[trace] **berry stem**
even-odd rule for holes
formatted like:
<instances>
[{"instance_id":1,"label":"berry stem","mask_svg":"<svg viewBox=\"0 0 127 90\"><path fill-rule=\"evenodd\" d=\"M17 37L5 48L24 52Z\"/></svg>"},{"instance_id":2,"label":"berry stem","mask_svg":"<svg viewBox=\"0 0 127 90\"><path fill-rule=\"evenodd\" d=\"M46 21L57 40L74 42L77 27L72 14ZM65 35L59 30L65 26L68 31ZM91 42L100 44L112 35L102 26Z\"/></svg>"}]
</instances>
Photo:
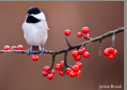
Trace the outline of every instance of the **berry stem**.
<instances>
[{"instance_id":1,"label":"berry stem","mask_svg":"<svg viewBox=\"0 0 127 90\"><path fill-rule=\"evenodd\" d=\"M49 71L51 71L53 68L55 61L55 56L56 56L53 52L52 57L52 62L51 67Z\"/></svg>"},{"instance_id":2,"label":"berry stem","mask_svg":"<svg viewBox=\"0 0 127 90\"><path fill-rule=\"evenodd\" d=\"M99 56L101 56L101 52L102 46L102 40L99 40Z\"/></svg>"},{"instance_id":3,"label":"berry stem","mask_svg":"<svg viewBox=\"0 0 127 90\"><path fill-rule=\"evenodd\" d=\"M112 47L114 48L115 36L115 32L113 32L112 39Z\"/></svg>"},{"instance_id":4,"label":"berry stem","mask_svg":"<svg viewBox=\"0 0 127 90\"><path fill-rule=\"evenodd\" d=\"M65 34L65 39L69 47L71 47L71 46L68 40L66 35Z\"/></svg>"},{"instance_id":5,"label":"berry stem","mask_svg":"<svg viewBox=\"0 0 127 90\"><path fill-rule=\"evenodd\" d=\"M90 38L86 35L83 33L81 34L88 40L92 39Z\"/></svg>"}]
</instances>

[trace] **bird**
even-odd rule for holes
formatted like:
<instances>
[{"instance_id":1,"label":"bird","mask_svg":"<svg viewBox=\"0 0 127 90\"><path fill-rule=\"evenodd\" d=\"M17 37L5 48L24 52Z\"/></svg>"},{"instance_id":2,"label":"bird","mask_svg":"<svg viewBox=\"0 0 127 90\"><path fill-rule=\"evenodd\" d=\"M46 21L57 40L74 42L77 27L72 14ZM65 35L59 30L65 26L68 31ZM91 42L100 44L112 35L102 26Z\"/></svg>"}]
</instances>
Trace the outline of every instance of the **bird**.
<instances>
[{"instance_id":1,"label":"bird","mask_svg":"<svg viewBox=\"0 0 127 90\"><path fill-rule=\"evenodd\" d=\"M29 8L27 12L26 18L22 25L22 29L24 37L27 43L30 45L26 53L26 54L30 56L30 52L33 51L38 51L40 50L42 55L44 55L44 44L46 43L48 36L48 32L49 30L45 15L38 7L34 6L34 7Z\"/></svg>"}]
</instances>

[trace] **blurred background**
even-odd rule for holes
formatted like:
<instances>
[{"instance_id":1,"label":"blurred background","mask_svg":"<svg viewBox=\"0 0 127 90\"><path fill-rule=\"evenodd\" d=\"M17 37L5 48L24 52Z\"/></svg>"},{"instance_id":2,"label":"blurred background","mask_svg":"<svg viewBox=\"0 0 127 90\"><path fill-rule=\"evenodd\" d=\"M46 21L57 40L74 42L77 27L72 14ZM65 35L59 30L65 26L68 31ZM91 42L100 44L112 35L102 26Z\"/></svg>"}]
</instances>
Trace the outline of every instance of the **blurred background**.
<instances>
[{"instance_id":1,"label":"blurred background","mask_svg":"<svg viewBox=\"0 0 127 90\"><path fill-rule=\"evenodd\" d=\"M0 1L0 50L6 45L16 45L22 44L25 50L27 50L29 46L26 42L23 36L23 33L21 29L22 24L26 18L26 14L29 8L33 6L39 7L45 14L49 28L50 28L48 39L45 45L45 50L51 50L56 51L62 49L68 48L64 35L64 29L71 29L71 34L68 39L72 46L81 43L85 41L83 37L78 39L77 32L81 31L82 27L87 26L90 28L90 34L91 38L99 36L109 31L117 29L119 27L124 27L124 1L35 1L10 1L3 2L5 1ZM115 47L118 51L118 55L114 57L113 61L108 60L107 57L103 55L103 51L104 49L112 46L112 37L105 38L102 42L102 55L99 57L99 42L95 42L86 46L85 45L86 50L90 53L90 57L86 59L82 57L81 61L80 61L83 65L81 69L82 73L80 77L76 77L72 78L66 75L66 79L59 75L57 70L52 80L48 80L47 77L42 76L43 67L47 65L51 65L52 58L51 55L46 54L44 58L40 54L38 62L32 61L32 57L25 55L27 54L9 53L0 53L0 90L51 90L49 89L56 90L99 90L99 85L122 85L122 88L118 90L124 90L124 36L124 32L120 32L122 33L117 34L115 40ZM70 54L73 50L68 53L67 59L69 65L74 65L76 62ZM64 54L56 55L56 60L55 65L64 59ZM117 90L115 89L109 88L111 89L103 89L106 90Z\"/></svg>"}]
</instances>

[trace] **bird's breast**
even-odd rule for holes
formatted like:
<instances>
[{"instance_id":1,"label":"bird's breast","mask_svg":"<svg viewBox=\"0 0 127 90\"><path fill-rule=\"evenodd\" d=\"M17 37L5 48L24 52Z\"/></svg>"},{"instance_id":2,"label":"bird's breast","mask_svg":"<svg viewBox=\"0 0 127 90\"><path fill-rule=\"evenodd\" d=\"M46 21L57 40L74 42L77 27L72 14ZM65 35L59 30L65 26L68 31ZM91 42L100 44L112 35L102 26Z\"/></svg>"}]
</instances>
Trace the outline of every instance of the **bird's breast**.
<instances>
[{"instance_id":1,"label":"bird's breast","mask_svg":"<svg viewBox=\"0 0 127 90\"><path fill-rule=\"evenodd\" d=\"M23 28L24 36L25 39L29 45L39 45L43 44L44 45L47 39L48 35L47 30L45 26L46 25L42 25L44 24L40 22L38 23L31 24L29 23L24 23L22 27Z\"/></svg>"}]
</instances>

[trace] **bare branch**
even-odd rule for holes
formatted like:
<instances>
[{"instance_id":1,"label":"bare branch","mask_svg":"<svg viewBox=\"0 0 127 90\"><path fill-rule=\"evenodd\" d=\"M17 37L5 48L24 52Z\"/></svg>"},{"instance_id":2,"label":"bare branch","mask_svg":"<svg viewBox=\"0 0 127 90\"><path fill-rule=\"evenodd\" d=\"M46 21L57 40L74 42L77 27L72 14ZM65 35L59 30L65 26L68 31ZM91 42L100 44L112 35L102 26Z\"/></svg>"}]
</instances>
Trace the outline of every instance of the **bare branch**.
<instances>
[{"instance_id":1,"label":"bare branch","mask_svg":"<svg viewBox=\"0 0 127 90\"><path fill-rule=\"evenodd\" d=\"M111 36L115 33L116 34L124 31L124 27L120 27L122 28L119 28L113 31L110 31L100 36L93 38L88 41L86 41L80 44L75 45L68 48L57 51L51 51L45 50L44 53L47 54L55 54L55 55L63 53L67 51L69 51L73 49L80 48L83 43L83 46L84 46L93 42L95 42L103 39L107 37ZM28 51L26 50L10 50L4 51L6 50L0 50L0 53L25 53ZM40 51L33 51L35 52L30 52L30 54L37 54L42 52Z\"/></svg>"}]
</instances>

